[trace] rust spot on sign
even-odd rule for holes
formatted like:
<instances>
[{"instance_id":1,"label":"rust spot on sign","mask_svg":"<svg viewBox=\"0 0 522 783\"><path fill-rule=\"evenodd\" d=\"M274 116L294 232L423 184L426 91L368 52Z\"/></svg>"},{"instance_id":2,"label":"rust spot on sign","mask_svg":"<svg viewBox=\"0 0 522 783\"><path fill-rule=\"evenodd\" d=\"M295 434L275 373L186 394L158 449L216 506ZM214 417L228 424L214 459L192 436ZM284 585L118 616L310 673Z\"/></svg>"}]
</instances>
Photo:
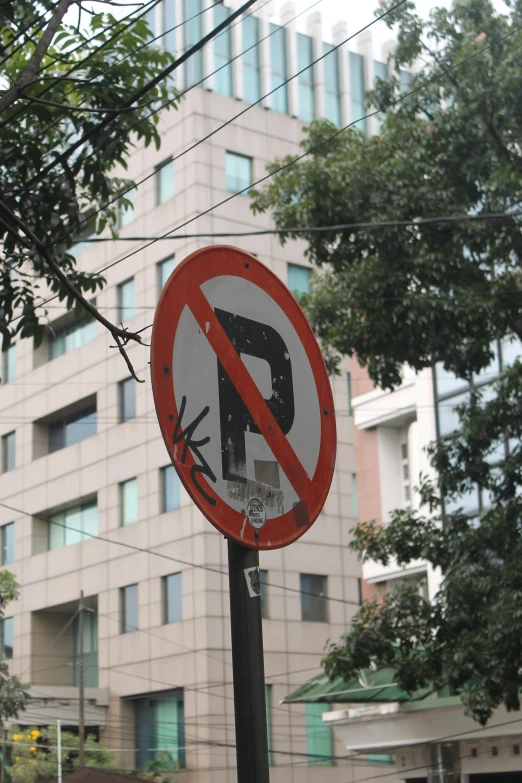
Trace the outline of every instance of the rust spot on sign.
<instances>
[{"instance_id":1,"label":"rust spot on sign","mask_svg":"<svg viewBox=\"0 0 522 783\"><path fill-rule=\"evenodd\" d=\"M306 501L302 500L294 505L293 509L295 524L297 528L308 526L310 525L310 520L307 506Z\"/></svg>"}]
</instances>

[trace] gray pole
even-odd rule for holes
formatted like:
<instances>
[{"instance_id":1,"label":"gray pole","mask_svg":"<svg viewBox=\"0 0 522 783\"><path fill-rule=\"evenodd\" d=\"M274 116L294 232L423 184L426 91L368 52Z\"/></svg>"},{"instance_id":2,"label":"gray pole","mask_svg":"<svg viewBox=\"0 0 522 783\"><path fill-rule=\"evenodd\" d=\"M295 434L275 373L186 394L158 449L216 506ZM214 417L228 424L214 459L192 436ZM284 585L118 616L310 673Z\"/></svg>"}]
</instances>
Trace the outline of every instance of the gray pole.
<instances>
[{"instance_id":1,"label":"gray pole","mask_svg":"<svg viewBox=\"0 0 522 783\"><path fill-rule=\"evenodd\" d=\"M83 592L82 590L80 596L78 629L79 639L79 722L78 726L79 730L79 765L80 769L85 768L85 761L84 742L85 738L84 725L84 638L84 615Z\"/></svg>"},{"instance_id":2,"label":"gray pole","mask_svg":"<svg viewBox=\"0 0 522 783\"><path fill-rule=\"evenodd\" d=\"M232 652L236 738L237 775L238 783L269 783L268 746L266 712L262 626L258 552L228 539L228 549Z\"/></svg>"}]
</instances>

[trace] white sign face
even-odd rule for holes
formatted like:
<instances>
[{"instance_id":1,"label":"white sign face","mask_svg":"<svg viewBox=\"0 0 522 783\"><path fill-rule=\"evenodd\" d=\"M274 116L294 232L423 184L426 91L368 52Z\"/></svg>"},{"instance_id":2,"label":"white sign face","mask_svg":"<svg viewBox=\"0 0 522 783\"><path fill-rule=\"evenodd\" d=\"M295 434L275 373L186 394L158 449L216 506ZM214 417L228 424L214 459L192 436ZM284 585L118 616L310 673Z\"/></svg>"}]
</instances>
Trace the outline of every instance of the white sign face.
<instances>
[{"instance_id":1,"label":"white sign face","mask_svg":"<svg viewBox=\"0 0 522 783\"><path fill-rule=\"evenodd\" d=\"M335 423L331 391L319 350L301 310L282 283L258 261L234 249L226 248L233 258L227 257L213 270L184 261L174 272L160 301L154 327L152 357L155 400L162 430L173 462L190 494L209 519L227 534L257 548L271 548L292 542L310 526L319 512L331 480L335 450ZM164 386L166 373L172 386L159 402L158 385ZM158 323L172 332L168 340L163 333L157 338ZM168 307L169 298L176 306Z\"/></svg>"}]
</instances>

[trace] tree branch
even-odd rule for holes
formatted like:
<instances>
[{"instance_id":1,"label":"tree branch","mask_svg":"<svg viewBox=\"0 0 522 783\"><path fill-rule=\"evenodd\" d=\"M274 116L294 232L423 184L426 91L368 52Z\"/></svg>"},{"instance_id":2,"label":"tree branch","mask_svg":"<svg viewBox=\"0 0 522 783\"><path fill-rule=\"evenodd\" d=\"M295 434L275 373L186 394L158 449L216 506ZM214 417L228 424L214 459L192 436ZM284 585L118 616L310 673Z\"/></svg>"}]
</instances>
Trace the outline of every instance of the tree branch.
<instances>
[{"instance_id":1,"label":"tree branch","mask_svg":"<svg viewBox=\"0 0 522 783\"><path fill-rule=\"evenodd\" d=\"M26 95L22 95L19 97L23 100L70 111L74 111L100 113L127 113L135 111L138 109L143 108L143 106L131 107L122 109L104 108L94 108L70 105L47 100L32 96Z\"/></svg>"},{"instance_id":2,"label":"tree branch","mask_svg":"<svg viewBox=\"0 0 522 783\"><path fill-rule=\"evenodd\" d=\"M0 112L5 110L17 100L28 83L33 80L42 61L69 7L79 0L60 0L60 1L46 29L36 47L25 69L19 77L15 85L5 93L0 99Z\"/></svg>"},{"instance_id":3,"label":"tree branch","mask_svg":"<svg viewBox=\"0 0 522 783\"><path fill-rule=\"evenodd\" d=\"M33 248L38 251L62 286L90 315L107 329L114 339L120 352L123 357L132 376L137 382L144 383L137 376L126 352L125 348L130 340L142 344L142 338L140 334L116 326L104 317L71 283L54 259L47 247L4 203L0 199L0 209L11 222L2 221L11 233L29 249ZM12 224L16 226L17 231L12 228ZM25 236L21 238L19 231Z\"/></svg>"}]
</instances>

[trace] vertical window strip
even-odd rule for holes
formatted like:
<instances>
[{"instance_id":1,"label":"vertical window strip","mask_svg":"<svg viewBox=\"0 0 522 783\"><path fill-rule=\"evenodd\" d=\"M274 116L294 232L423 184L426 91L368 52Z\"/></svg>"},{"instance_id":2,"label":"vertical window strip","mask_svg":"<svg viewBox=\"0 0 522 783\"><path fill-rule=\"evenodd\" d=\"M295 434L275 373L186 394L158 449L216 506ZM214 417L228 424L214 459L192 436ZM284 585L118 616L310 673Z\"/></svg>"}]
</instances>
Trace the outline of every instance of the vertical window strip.
<instances>
[{"instance_id":1,"label":"vertical window strip","mask_svg":"<svg viewBox=\"0 0 522 783\"><path fill-rule=\"evenodd\" d=\"M162 4L163 20L163 31L164 35L163 39L165 48L169 51L174 54L176 50L176 30L174 29L176 25L175 0L163 0ZM176 71L172 75L175 84L175 79Z\"/></svg>"},{"instance_id":2,"label":"vertical window strip","mask_svg":"<svg viewBox=\"0 0 522 783\"><path fill-rule=\"evenodd\" d=\"M250 15L242 19L243 51L245 52L242 57L243 67L243 96L245 101L251 103L257 102L261 97L261 76L259 46L259 21L257 17Z\"/></svg>"},{"instance_id":3,"label":"vertical window strip","mask_svg":"<svg viewBox=\"0 0 522 783\"><path fill-rule=\"evenodd\" d=\"M323 43L323 52L328 55L323 60L324 65L325 101L325 112L326 118L339 127L341 126L341 98L339 74L339 63L338 50L333 48L333 44Z\"/></svg>"},{"instance_id":4,"label":"vertical window strip","mask_svg":"<svg viewBox=\"0 0 522 783\"><path fill-rule=\"evenodd\" d=\"M281 113L288 114L288 95L287 84L283 84L287 77L286 33L285 29L274 24L270 24L271 74L271 90L277 90L271 94L272 109L277 112Z\"/></svg>"},{"instance_id":5,"label":"vertical window strip","mask_svg":"<svg viewBox=\"0 0 522 783\"><path fill-rule=\"evenodd\" d=\"M185 51L201 40L203 36L202 29L202 4L201 0L185 0L185 22L184 26L185 34ZM203 78L203 68L202 51L200 50L188 59L185 64L186 72L186 85L188 89L193 86Z\"/></svg>"},{"instance_id":6,"label":"vertical window strip","mask_svg":"<svg viewBox=\"0 0 522 783\"><path fill-rule=\"evenodd\" d=\"M301 34L297 34L297 42L298 72L305 68L307 69L298 75L299 115L300 119L308 122L313 120L315 115L314 90L314 75L312 63L313 61L313 42L311 37Z\"/></svg>"},{"instance_id":7,"label":"vertical window strip","mask_svg":"<svg viewBox=\"0 0 522 783\"><path fill-rule=\"evenodd\" d=\"M365 97L364 74L364 59L362 55L351 52L349 54L350 74L351 102L352 122L356 122L355 127L367 134L367 124L366 119L363 119L365 114ZM355 121L362 120L359 122Z\"/></svg>"},{"instance_id":8,"label":"vertical window strip","mask_svg":"<svg viewBox=\"0 0 522 783\"><path fill-rule=\"evenodd\" d=\"M215 70L219 69L214 76L214 91L219 94L227 96L232 96L232 68L230 64L231 54L231 32L230 27L226 27L214 40L214 66ZM225 6L219 3L216 3L213 10L214 14L214 27L227 19L230 14L230 10Z\"/></svg>"}]
</instances>

